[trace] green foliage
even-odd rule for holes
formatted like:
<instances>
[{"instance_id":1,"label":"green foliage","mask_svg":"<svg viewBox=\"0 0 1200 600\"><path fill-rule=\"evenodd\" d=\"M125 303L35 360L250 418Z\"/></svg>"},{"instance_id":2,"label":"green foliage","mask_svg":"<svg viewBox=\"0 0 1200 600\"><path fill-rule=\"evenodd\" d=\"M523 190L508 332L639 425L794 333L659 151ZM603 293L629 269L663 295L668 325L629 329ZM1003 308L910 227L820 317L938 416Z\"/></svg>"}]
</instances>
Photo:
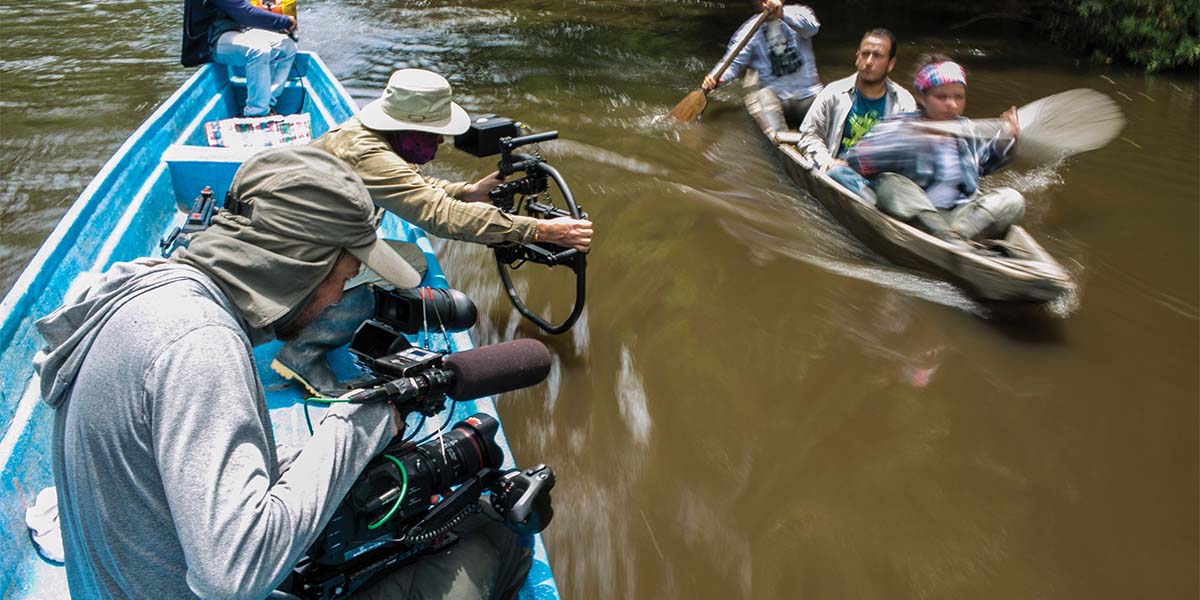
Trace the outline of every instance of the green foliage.
<instances>
[{"instance_id":1,"label":"green foliage","mask_svg":"<svg viewBox=\"0 0 1200 600\"><path fill-rule=\"evenodd\" d=\"M1069 44L1092 49L1097 58L1106 59L1110 57L1126 60L1144 67L1149 71L1196 66L1200 61L1200 3L1195 0L1052 0L1054 16L1046 20L1057 38Z\"/></svg>"}]
</instances>

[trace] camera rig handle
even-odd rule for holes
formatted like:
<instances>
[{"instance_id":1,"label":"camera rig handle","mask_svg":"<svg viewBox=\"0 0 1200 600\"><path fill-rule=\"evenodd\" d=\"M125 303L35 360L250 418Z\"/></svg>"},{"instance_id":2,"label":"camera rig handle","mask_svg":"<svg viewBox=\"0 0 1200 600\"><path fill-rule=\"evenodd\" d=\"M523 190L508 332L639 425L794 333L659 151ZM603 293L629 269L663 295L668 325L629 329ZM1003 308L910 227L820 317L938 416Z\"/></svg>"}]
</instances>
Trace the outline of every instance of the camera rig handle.
<instances>
[{"instance_id":1,"label":"camera rig handle","mask_svg":"<svg viewBox=\"0 0 1200 600\"><path fill-rule=\"evenodd\" d=\"M531 534L540 532L548 525L554 514L549 493L555 485L555 474L553 469L543 464L539 464L523 471L515 470L505 473L491 486L494 492L491 498L493 508L504 518L509 529L522 534Z\"/></svg>"},{"instance_id":2,"label":"camera rig handle","mask_svg":"<svg viewBox=\"0 0 1200 600\"><path fill-rule=\"evenodd\" d=\"M558 139L558 131L551 131L516 137L503 137L500 142L501 152L501 157L498 168L502 177L506 177L516 172L526 171L535 164L542 161L541 157L535 152L533 155L517 154L518 160L514 162L512 156L512 151L520 146Z\"/></svg>"},{"instance_id":3,"label":"camera rig handle","mask_svg":"<svg viewBox=\"0 0 1200 600\"><path fill-rule=\"evenodd\" d=\"M512 304L519 312L549 334L558 334L568 331L582 313L586 297L586 253L545 242L516 244L507 243L491 245L495 252L499 275ZM523 208L527 215L540 219L556 218L567 216L577 219L588 218L575 201L569 188L562 176L535 151L531 153L515 153L516 148L558 138L557 130L524 136L502 138L500 142L501 156L498 166L499 175L506 178L517 173L524 173L523 177L500 184L489 195L494 204L509 214L519 214ZM527 261L551 266L568 265L575 274L575 300L571 313L562 323L555 325L548 322L525 305L516 292L509 271L519 267ZM548 197L551 180L559 190L566 205L566 210L553 206ZM538 197L546 198L546 202L537 201Z\"/></svg>"}]
</instances>

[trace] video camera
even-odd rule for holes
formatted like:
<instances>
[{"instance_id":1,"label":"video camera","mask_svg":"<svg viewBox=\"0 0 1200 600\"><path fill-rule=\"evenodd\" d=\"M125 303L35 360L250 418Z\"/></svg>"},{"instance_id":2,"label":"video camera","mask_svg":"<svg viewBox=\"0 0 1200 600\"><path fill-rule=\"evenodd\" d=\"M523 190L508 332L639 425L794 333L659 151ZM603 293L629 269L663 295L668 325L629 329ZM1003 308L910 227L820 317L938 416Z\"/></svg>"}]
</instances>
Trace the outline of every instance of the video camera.
<instances>
[{"instance_id":1,"label":"video camera","mask_svg":"<svg viewBox=\"0 0 1200 600\"><path fill-rule=\"evenodd\" d=\"M378 578L385 573L458 541L452 529L467 518L486 510L516 533L531 534L542 531L553 517L550 494L556 480L552 468L540 464L525 470L502 470L503 453L495 438L500 424L489 414L478 413L460 421L438 439L396 439L368 464L283 588L301 598L342 598ZM445 399L468 400L534 385L547 377L551 359L545 346L536 340L523 339L447 354L414 347L395 329L395 307L378 302L375 316L358 327L349 349L370 377L358 383L359 391L344 398L352 402L391 402L404 417L414 412L431 417L445 409ZM487 493L486 509L480 500Z\"/></svg>"},{"instance_id":2,"label":"video camera","mask_svg":"<svg viewBox=\"0 0 1200 600\"><path fill-rule=\"evenodd\" d=\"M493 115L484 115L474 119L466 133L455 137L455 147L479 158L500 154L497 170L503 178L522 172L523 177L500 184L489 195L494 204L509 214L524 214L539 219L549 219L567 216L585 220L587 216L576 203L565 181L556 169L547 163L536 149L528 153L516 153L517 148L558 138L557 131L522 136L522 125L509 119ZM498 270L510 300L520 313L551 335L568 331L581 314L585 303L586 275L586 253L545 242L523 244L504 243L491 245L495 252ZM575 273L576 299L571 313L563 323L554 326L526 307L513 286L508 270L518 268L526 262L534 262L552 267L562 265L570 266ZM563 210L553 205L550 182L554 183L566 206Z\"/></svg>"}]
</instances>

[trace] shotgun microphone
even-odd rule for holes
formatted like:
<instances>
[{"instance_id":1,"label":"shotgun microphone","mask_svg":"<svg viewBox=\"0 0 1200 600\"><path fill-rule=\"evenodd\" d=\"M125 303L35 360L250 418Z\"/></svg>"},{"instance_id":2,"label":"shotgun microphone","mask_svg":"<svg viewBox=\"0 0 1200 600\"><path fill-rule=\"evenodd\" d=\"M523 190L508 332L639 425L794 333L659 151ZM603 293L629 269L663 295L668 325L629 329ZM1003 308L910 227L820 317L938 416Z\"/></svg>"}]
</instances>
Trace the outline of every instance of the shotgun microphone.
<instances>
[{"instance_id":1,"label":"shotgun microphone","mask_svg":"<svg viewBox=\"0 0 1200 600\"><path fill-rule=\"evenodd\" d=\"M551 361L549 352L545 345L534 339L521 339L476 348L446 355L441 365L428 368L409 377L398 378L381 385L352 392L344 398L353 403L388 401L398 405L415 399L443 394L455 400L470 400L532 386L544 380L549 372Z\"/></svg>"},{"instance_id":2,"label":"shotgun microphone","mask_svg":"<svg viewBox=\"0 0 1200 600\"><path fill-rule=\"evenodd\" d=\"M539 341L527 338L485 346L445 356L444 367L452 373L451 384L447 392L448 397L457 400L469 400L532 386L542 382L548 375L551 363L550 353L545 345Z\"/></svg>"}]
</instances>

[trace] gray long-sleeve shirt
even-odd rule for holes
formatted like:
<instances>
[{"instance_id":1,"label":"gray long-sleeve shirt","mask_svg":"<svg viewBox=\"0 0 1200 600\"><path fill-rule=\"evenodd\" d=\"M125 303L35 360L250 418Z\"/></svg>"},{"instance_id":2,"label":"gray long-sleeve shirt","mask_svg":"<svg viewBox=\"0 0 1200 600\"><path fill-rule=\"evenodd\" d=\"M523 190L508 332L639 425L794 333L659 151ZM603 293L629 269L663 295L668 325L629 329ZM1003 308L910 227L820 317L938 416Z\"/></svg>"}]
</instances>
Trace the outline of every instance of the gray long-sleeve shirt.
<instances>
[{"instance_id":1,"label":"gray long-sleeve shirt","mask_svg":"<svg viewBox=\"0 0 1200 600\"><path fill-rule=\"evenodd\" d=\"M370 458L382 450L392 435L392 416L386 405L340 406L331 410L285 472L281 472L267 410L251 351L251 337L219 288L201 272L188 266L121 263L65 306L37 323L47 345L34 362L42 379L43 399L56 407L53 458L70 589L74 597L191 598L261 598L278 585L327 522L337 504Z\"/></svg>"}]
</instances>

